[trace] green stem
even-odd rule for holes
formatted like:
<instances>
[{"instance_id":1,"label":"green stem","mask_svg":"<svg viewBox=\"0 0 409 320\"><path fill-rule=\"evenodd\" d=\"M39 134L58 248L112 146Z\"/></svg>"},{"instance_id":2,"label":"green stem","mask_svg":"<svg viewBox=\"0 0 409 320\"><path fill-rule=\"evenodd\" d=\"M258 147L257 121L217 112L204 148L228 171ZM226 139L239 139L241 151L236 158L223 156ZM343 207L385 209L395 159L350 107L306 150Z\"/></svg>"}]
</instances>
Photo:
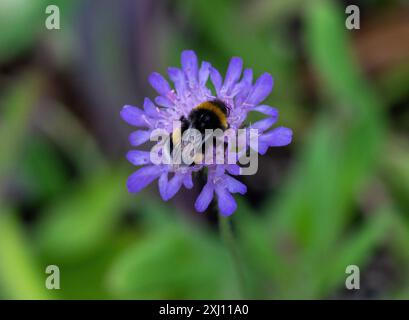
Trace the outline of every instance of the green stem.
<instances>
[{"instance_id":1,"label":"green stem","mask_svg":"<svg viewBox=\"0 0 409 320\"><path fill-rule=\"evenodd\" d=\"M231 225L229 218L219 214L219 229L221 237L225 243L230 255L236 270L239 285L240 293L241 298L246 298L244 297L245 287L245 274L243 266L241 262L240 255L236 244Z\"/></svg>"}]
</instances>

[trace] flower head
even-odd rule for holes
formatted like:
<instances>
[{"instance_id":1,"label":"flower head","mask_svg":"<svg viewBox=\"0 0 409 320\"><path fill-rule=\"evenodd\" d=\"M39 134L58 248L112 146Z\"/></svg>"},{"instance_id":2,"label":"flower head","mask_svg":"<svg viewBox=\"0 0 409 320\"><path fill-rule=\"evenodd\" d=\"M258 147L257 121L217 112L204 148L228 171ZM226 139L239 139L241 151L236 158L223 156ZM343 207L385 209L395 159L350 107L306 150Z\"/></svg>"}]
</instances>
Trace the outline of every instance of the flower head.
<instances>
[{"instance_id":1,"label":"flower head","mask_svg":"<svg viewBox=\"0 0 409 320\"><path fill-rule=\"evenodd\" d=\"M149 82L159 95L152 101L146 97L142 109L128 105L124 106L121 112L121 117L129 124L140 128L129 136L130 143L136 148L150 140L154 131L160 129L171 136L174 131L174 123L184 119L188 119L193 109L202 104L216 99L223 102L229 111L226 115L229 129L229 135L236 134L242 127L248 113L253 111L265 114L265 118L248 126L245 130L256 130L257 144L255 148L260 154L265 154L269 147L284 146L290 143L292 138L292 131L284 127L279 127L268 131L278 118L278 111L274 108L261 104L271 92L273 85L273 80L270 74L264 73L253 84L253 73L251 69L245 69L242 73L243 63L241 58L233 57L230 61L224 80L221 75L209 62L203 61L200 66L196 55L192 50L182 51L181 60L182 69L174 67L168 68L168 74L173 84L173 88L163 76L155 72L150 75ZM232 194L236 193L245 194L247 190L245 185L232 176L241 174L241 167L236 163L210 163L206 162L189 165L177 165L166 163L156 164L152 162L151 153L147 151L133 150L128 152L127 159L133 164L141 167L128 178L127 185L129 192L134 193L138 192L158 178L160 196L166 201L170 199L179 191L182 186L189 189L193 187L192 174L207 167L207 181L195 203L196 210L202 212L206 210L213 199L216 196L221 214L230 215L236 210L237 205ZM210 76L215 92L206 87ZM244 152L250 147L247 142ZM236 161L240 158L238 153Z\"/></svg>"}]
</instances>

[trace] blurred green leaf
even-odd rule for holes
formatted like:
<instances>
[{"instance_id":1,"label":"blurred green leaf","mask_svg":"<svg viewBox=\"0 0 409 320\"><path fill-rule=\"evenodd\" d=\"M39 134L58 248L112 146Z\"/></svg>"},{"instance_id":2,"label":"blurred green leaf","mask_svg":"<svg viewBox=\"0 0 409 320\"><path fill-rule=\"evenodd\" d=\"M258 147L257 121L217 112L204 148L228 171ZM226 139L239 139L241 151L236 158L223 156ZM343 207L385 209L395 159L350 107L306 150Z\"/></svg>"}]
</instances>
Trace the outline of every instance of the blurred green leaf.
<instances>
[{"instance_id":1,"label":"blurred green leaf","mask_svg":"<svg viewBox=\"0 0 409 320\"><path fill-rule=\"evenodd\" d=\"M119 235L108 239L100 247L79 259L60 260L53 258L53 263L59 266L61 273L61 286L60 290L53 290L51 293L53 299L110 299L115 298L106 281L107 275L110 271L118 256L122 254L123 250L129 246L131 240L134 241L135 237L135 230L132 230L133 234L129 232L123 232ZM50 264L50 258L43 259L44 264Z\"/></svg>"},{"instance_id":2,"label":"blurred green leaf","mask_svg":"<svg viewBox=\"0 0 409 320\"><path fill-rule=\"evenodd\" d=\"M32 254L33 250L25 236L24 231L21 227L16 217L15 212L4 207L0 207L0 281L2 289L7 294L7 298L16 299L44 299L48 298L48 294L45 285L46 276L45 271L40 269Z\"/></svg>"},{"instance_id":3,"label":"blurred green leaf","mask_svg":"<svg viewBox=\"0 0 409 320\"><path fill-rule=\"evenodd\" d=\"M386 106L393 106L395 103L403 100L409 91L409 63L406 61L391 69L386 71L385 73L379 81L380 88L383 94L386 98L387 102ZM406 122L408 125L408 116L406 116Z\"/></svg>"},{"instance_id":4,"label":"blurred green leaf","mask_svg":"<svg viewBox=\"0 0 409 320\"><path fill-rule=\"evenodd\" d=\"M331 115L320 120L323 131L319 129L314 133L304 160L305 181L301 182L302 187L296 189L307 195L309 205L305 206L299 213L310 221L309 235L310 239L305 246L316 254L321 254L330 248L340 234L346 223L355 194L359 191L365 178L372 172L376 166L382 140L383 127L381 123L379 100L363 79L349 51L349 47L343 20L339 8L328 1L315 1L310 4L306 13L307 25L307 41L313 65L319 73L323 81L324 90L331 94L331 100L338 109L337 113L339 125L335 126L331 123ZM290 202L298 201L293 198L289 197Z\"/></svg>"},{"instance_id":5,"label":"blurred green leaf","mask_svg":"<svg viewBox=\"0 0 409 320\"><path fill-rule=\"evenodd\" d=\"M392 136L384 152L384 157L382 157L382 177L389 187L389 189L392 193L392 196L396 198L401 207L402 212L406 214L406 221L409 217L409 150L409 143L402 137Z\"/></svg>"},{"instance_id":6,"label":"blurred green leaf","mask_svg":"<svg viewBox=\"0 0 409 320\"><path fill-rule=\"evenodd\" d=\"M227 254L221 250L218 244L197 230L193 230L181 225L170 225L148 231L146 235L133 246L122 254L111 270L109 284L113 291L119 297L138 299L210 299L231 298L237 295L237 290L232 279L233 270L229 262Z\"/></svg>"},{"instance_id":7,"label":"blurred green leaf","mask_svg":"<svg viewBox=\"0 0 409 320\"><path fill-rule=\"evenodd\" d=\"M333 251L350 220L356 194L363 187L363 183L376 167L382 139L383 128L379 112L381 108L379 100L363 79L350 53L343 20L340 15L341 10L329 1L315 1L308 4L306 12L306 42L313 65L321 78L321 90L327 94L327 103L334 106L319 117L302 148L298 163L287 184L282 187L279 196L268 202L264 211L267 218L262 218L255 230L264 228L264 231L249 231L247 221L243 227L245 239L252 239L255 247L247 250L260 250L259 263L267 264L272 286L277 289L271 291L280 297L319 298L323 290L316 274L317 270L323 274L322 265L322 257L327 256ZM357 236L362 237L362 248L375 247L380 240L377 234L381 234L387 229L381 223L377 223L373 232L370 224ZM364 257L363 252L357 244L353 255L361 262ZM337 272L338 281L344 277L344 272ZM337 265L338 271L346 266ZM269 243L268 249L260 248ZM337 123L332 119L337 116ZM297 137L297 130L293 136Z\"/></svg>"},{"instance_id":8,"label":"blurred green leaf","mask_svg":"<svg viewBox=\"0 0 409 320\"><path fill-rule=\"evenodd\" d=\"M48 208L44 214L44 218L38 226L37 233L39 244L45 255L67 259L72 259L83 256L87 254L103 243L115 228L115 224L119 219L121 211L124 207L128 195L126 191L125 184L126 179L124 173L120 170L107 169L106 172L98 171L87 177L82 183L74 184L70 190L63 194L61 199Z\"/></svg>"},{"instance_id":9,"label":"blurred green leaf","mask_svg":"<svg viewBox=\"0 0 409 320\"><path fill-rule=\"evenodd\" d=\"M389 208L382 208L372 213L373 217L365 220L363 225L350 236L334 249L330 258L322 263L320 275L322 275L319 287L321 291L319 296L325 295L329 295L332 290L341 285L345 277L341 277L341 273L345 275L345 268L349 265L357 265L362 270L375 250L386 238L393 229L393 217Z\"/></svg>"},{"instance_id":10,"label":"blurred green leaf","mask_svg":"<svg viewBox=\"0 0 409 320\"><path fill-rule=\"evenodd\" d=\"M48 31L45 26L45 22L48 15L45 12L47 5L56 5L60 8L61 28L68 24L71 8L79 1L75 0L71 1L57 0L37 0L33 1L21 0L2 0L0 3L0 32L0 62L7 60L35 45L41 33Z\"/></svg>"},{"instance_id":11,"label":"blurred green leaf","mask_svg":"<svg viewBox=\"0 0 409 320\"><path fill-rule=\"evenodd\" d=\"M16 166L22 145L25 139L24 134L26 133L30 115L38 96L39 80L36 75L26 74L15 83L6 93L5 97L1 100L0 105L1 114L0 127L0 181L3 181L12 169Z\"/></svg>"},{"instance_id":12,"label":"blurred green leaf","mask_svg":"<svg viewBox=\"0 0 409 320\"><path fill-rule=\"evenodd\" d=\"M92 134L70 110L69 106L62 105L56 101L52 101L48 107L53 112L44 112L41 118L36 119L39 129L54 143L60 148L64 155L70 160L81 175L88 175L90 171L99 170L108 165L107 161L98 146L97 142Z\"/></svg>"},{"instance_id":13,"label":"blurred green leaf","mask_svg":"<svg viewBox=\"0 0 409 320\"><path fill-rule=\"evenodd\" d=\"M41 18L45 11L45 6L43 10L44 0L31 1L21 0L2 0L0 3L0 30L3 30L0 34L0 61L7 59L26 48L34 43L41 29L44 25ZM27 26L31 26L28 29Z\"/></svg>"},{"instance_id":14,"label":"blurred green leaf","mask_svg":"<svg viewBox=\"0 0 409 320\"><path fill-rule=\"evenodd\" d=\"M48 144L45 140L35 136L30 137L30 143L26 145L21 162L21 170L20 174L24 175L25 181L33 195L37 199L44 199L52 197L63 191L64 186L68 178L68 173L61 160L52 145Z\"/></svg>"},{"instance_id":15,"label":"blurred green leaf","mask_svg":"<svg viewBox=\"0 0 409 320\"><path fill-rule=\"evenodd\" d=\"M397 285L397 289L393 297L397 299L409 299L409 250L406 248L409 248L409 226L406 220L402 217L402 213L395 207L391 206L390 210L391 210L393 230L390 235L391 249L392 254L396 257L399 264L399 282Z\"/></svg>"},{"instance_id":16,"label":"blurred green leaf","mask_svg":"<svg viewBox=\"0 0 409 320\"><path fill-rule=\"evenodd\" d=\"M143 231L133 245L129 246L118 258L114 264L109 274L108 285L117 297L139 299L163 299L167 298L198 299L209 298L213 299L238 296L238 288L229 256L222 245L216 241L213 234L198 225L187 223L180 214L167 204L142 195L135 199L136 209L142 218L140 227Z\"/></svg>"},{"instance_id":17,"label":"blurred green leaf","mask_svg":"<svg viewBox=\"0 0 409 320\"><path fill-rule=\"evenodd\" d=\"M248 2L243 4L243 11L246 12L246 16L250 24L259 28L280 27L279 23L288 22L292 18L299 12L301 11L305 3L304 1L300 0L277 0L273 1L267 0L260 0L256 2Z\"/></svg>"}]
</instances>

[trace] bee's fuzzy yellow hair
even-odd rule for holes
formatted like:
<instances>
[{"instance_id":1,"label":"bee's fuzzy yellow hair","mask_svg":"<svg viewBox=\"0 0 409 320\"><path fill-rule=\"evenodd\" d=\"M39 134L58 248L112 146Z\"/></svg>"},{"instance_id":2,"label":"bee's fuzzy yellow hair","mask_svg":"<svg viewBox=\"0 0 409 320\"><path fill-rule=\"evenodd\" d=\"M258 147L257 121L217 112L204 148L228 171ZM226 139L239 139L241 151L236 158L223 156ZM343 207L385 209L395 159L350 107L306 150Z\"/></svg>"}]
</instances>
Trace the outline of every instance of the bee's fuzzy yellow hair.
<instances>
[{"instance_id":1,"label":"bee's fuzzy yellow hair","mask_svg":"<svg viewBox=\"0 0 409 320\"><path fill-rule=\"evenodd\" d=\"M228 125L227 122L227 118L224 112L215 104L209 101L205 102L204 102L197 106L195 109L201 109L208 110L214 113L219 119L224 129L227 129Z\"/></svg>"}]
</instances>

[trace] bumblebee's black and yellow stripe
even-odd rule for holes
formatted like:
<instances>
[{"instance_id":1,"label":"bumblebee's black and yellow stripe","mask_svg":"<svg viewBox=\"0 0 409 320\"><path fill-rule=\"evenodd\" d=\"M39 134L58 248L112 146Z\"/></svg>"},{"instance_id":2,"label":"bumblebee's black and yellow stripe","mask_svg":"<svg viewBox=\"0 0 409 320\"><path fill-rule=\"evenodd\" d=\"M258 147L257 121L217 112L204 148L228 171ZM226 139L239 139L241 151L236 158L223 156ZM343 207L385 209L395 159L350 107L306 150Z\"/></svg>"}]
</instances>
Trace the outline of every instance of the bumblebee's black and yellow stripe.
<instances>
[{"instance_id":1,"label":"bumblebee's black and yellow stripe","mask_svg":"<svg viewBox=\"0 0 409 320\"><path fill-rule=\"evenodd\" d=\"M170 145L170 154L172 153L174 145L176 145L181 142L181 138L186 130L194 128L199 131L204 138L206 129L210 129L214 130L218 129L225 130L229 127L227 120L229 109L223 101L216 99L214 100L206 101L193 108L187 118L183 116L180 118L181 124L181 128L176 130L171 134ZM204 153L205 146L202 144L202 153ZM198 158L200 158L202 154L198 154Z\"/></svg>"},{"instance_id":2,"label":"bumblebee's black and yellow stripe","mask_svg":"<svg viewBox=\"0 0 409 320\"><path fill-rule=\"evenodd\" d=\"M225 103L220 100L210 100L212 101L207 101L200 104L194 108L192 110L186 119L183 115L180 119L181 123L181 128L180 132L172 133L171 146L172 151L172 145L178 143L180 139L183 134L187 129L192 128L197 129L203 136L206 129L211 129L215 130L217 129L226 130L228 127L227 119L228 115L228 109Z\"/></svg>"},{"instance_id":3,"label":"bumblebee's black and yellow stripe","mask_svg":"<svg viewBox=\"0 0 409 320\"><path fill-rule=\"evenodd\" d=\"M206 129L220 129L225 130L229 127L227 121L228 111L227 106L220 100L213 100L211 101L207 101L202 103L193 109L186 120L183 116L182 119L182 134L188 128L194 128L198 130L204 135Z\"/></svg>"}]
</instances>

